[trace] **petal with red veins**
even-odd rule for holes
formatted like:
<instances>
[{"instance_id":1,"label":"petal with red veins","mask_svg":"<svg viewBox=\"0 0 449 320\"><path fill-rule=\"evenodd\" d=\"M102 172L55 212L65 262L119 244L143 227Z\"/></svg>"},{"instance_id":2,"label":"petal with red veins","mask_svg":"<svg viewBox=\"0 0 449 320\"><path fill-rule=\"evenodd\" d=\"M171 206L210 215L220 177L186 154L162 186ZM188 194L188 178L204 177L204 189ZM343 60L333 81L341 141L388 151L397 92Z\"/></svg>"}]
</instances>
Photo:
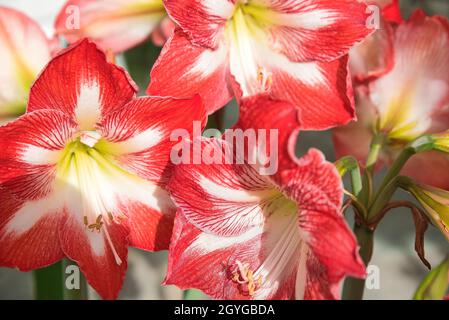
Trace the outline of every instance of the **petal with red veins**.
<instances>
[{"instance_id":1,"label":"petal with red veins","mask_svg":"<svg viewBox=\"0 0 449 320\"><path fill-rule=\"evenodd\" d=\"M76 262L86 277L89 283L100 295L104 299L116 299L123 284L127 266L128 228L123 224L117 224L114 222L108 222L103 226L99 232L88 230L83 223L82 214L79 212L70 212L75 209L81 210L72 202L68 207L67 212L58 225L60 241L63 252L72 260Z\"/></svg>"},{"instance_id":2,"label":"petal with red veins","mask_svg":"<svg viewBox=\"0 0 449 320\"><path fill-rule=\"evenodd\" d=\"M260 13L261 17L268 21L269 41L272 48L288 56L290 60L299 62L310 61L330 61L347 54L350 48L373 31L367 27L368 14L366 4L351 0L317 0L305 1L257 0L253 1L260 6L257 10L266 12Z\"/></svg>"},{"instance_id":3,"label":"petal with red veins","mask_svg":"<svg viewBox=\"0 0 449 320\"><path fill-rule=\"evenodd\" d=\"M271 162L264 166L276 170L270 174L274 174L286 167L295 166L293 159L296 159L295 150L298 135L300 127L300 114L299 110L289 103L274 100L267 95L261 95L245 98L239 104L240 114L238 122L234 128L239 128L245 130L254 130L258 139L263 139L258 141L259 146L264 154Z\"/></svg>"},{"instance_id":4,"label":"petal with red veins","mask_svg":"<svg viewBox=\"0 0 449 320\"><path fill-rule=\"evenodd\" d=\"M77 124L64 114L58 111L48 110L42 110L25 114L15 121L0 128L0 146L3 150L0 156L0 183L19 199L25 200L38 199L48 194L52 189L52 183L56 176L57 164L63 154L66 143L72 139L77 129Z\"/></svg>"},{"instance_id":5,"label":"petal with red veins","mask_svg":"<svg viewBox=\"0 0 449 320\"><path fill-rule=\"evenodd\" d=\"M251 36L250 28L243 29L233 34L233 40L230 44L230 71L240 88L242 97L246 97L268 92L274 99L289 102L300 110L302 128L306 130L318 130L327 129L334 126L345 124L354 118L355 113L352 92L352 87L349 75L346 56L331 62L292 62L286 56L274 51L263 41L259 41Z\"/></svg>"},{"instance_id":6,"label":"petal with red veins","mask_svg":"<svg viewBox=\"0 0 449 320\"><path fill-rule=\"evenodd\" d=\"M61 10L55 23L55 28L58 35L63 36L71 43L87 37L93 40L104 50L111 50L115 53L119 53L137 45L145 40L164 18L166 15L162 0L104 0L100 1L92 0L69 0ZM79 26L75 25L79 22Z\"/></svg>"},{"instance_id":7,"label":"petal with red veins","mask_svg":"<svg viewBox=\"0 0 449 320\"><path fill-rule=\"evenodd\" d=\"M334 292L336 284L344 274L360 275L365 270L357 259L355 239L346 226L336 206L341 204L342 190L341 181L335 168L324 160L316 151L312 151L308 156L298 162L299 169L284 172L291 175L300 186L285 185L285 189L295 198L304 201L298 205L281 193L278 187L265 177L257 175L257 171L247 164L226 165L217 163L209 165L203 163L196 165L183 164L175 167L169 186L172 196L179 207L172 238L169 256L169 266L166 284L175 284L183 288L196 287L215 298L228 299L288 299L310 297L310 291L307 287L309 280L325 276L330 285L323 289L323 296L328 292ZM327 232L319 234L317 226L321 221L324 225ZM337 248L328 249L335 239L342 239ZM218 141L203 139L203 147ZM309 263L316 255L320 265ZM317 170L316 174L307 173L308 169ZM333 256L333 252L341 253L343 257ZM348 251L353 256L348 259ZM335 267L330 261L336 262Z\"/></svg>"},{"instance_id":8,"label":"petal with red veins","mask_svg":"<svg viewBox=\"0 0 449 320\"><path fill-rule=\"evenodd\" d=\"M190 98L199 93L209 114L225 105L232 98L233 94L228 83L227 50L226 46L220 46L214 50L208 49L191 44L181 30L176 30L174 35L165 45L160 55L151 72L151 81L147 90L148 95L168 96L180 98Z\"/></svg>"},{"instance_id":9,"label":"petal with red veins","mask_svg":"<svg viewBox=\"0 0 449 320\"><path fill-rule=\"evenodd\" d=\"M375 81L370 83L370 95L371 99L378 109L380 117L379 129L388 132L390 138L402 140L410 140L429 130L435 121L442 116L441 110L447 115L447 106L449 102L449 54L447 50L449 43L449 30L446 23L437 17L426 17L422 11L416 11L408 21L398 26L395 32L394 49L394 55L395 65L389 73Z\"/></svg>"},{"instance_id":10,"label":"petal with red veins","mask_svg":"<svg viewBox=\"0 0 449 320\"><path fill-rule=\"evenodd\" d=\"M342 181L334 165L325 161L323 155L318 151L313 149L299 160L297 168L284 171L282 175L283 180L282 185L284 192L297 202L299 209L298 224L310 249L317 258L326 268L326 275L330 283L338 283L346 275L361 277L365 276L365 268L358 254L358 247L355 237L349 229L340 211L343 197Z\"/></svg>"},{"instance_id":11,"label":"petal with red veins","mask_svg":"<svg viewBox=\"0 0 449 320\"><path fill-rule=\"evenodd\" d=\"M62 52L50 62L31 89L27 112L45 109L51 109L61 111L72 117L79 123L81 130L94 130L95 124L106 114L120 108L135 97L137 88L124 70L106 61L105 54L92 43L87 40L83 40Z\"/></svg>"},{"instance_id":12,"label":"petal with red veins","mask_svg":"<svg viewBox=\"0 0 449 320\"><path fill-rule=\"evenodd\" d=\"M28 97L29 88L39 73L49 60L51 56L50 47L50 42L39 25L24 14L18 11L5 7L0 7L0 60L2 63L0 70L0 116L4 116L10 114L16 115L25 111L26 101Z\"/></svg>"},{"instance_id":13,"label":"petal with red veins","mask_svg":"<svg viewBox=\"0 0 449 320\"><path fill-rule=\"evenodd\" d=\"M322 130L348 123L351 120L355 119L355 114L352 87L347 65L348 57L346 56L331 62L324 62L292 63L284 58L279 60L273 59L271 68L272 72L272 85L270 94L276 99L287 101L299 108L301 117L302 130Z\"/></svg>"},{"instance_id":14,"label":"petal with red veins","mask_svg":"<svg viewBox=\"0 0 449 320\"><path fill-rule=\"evenodd\" d=\"M172 196L177 206L183 210L183 214L197 227L204 232L208 232L223 236L235 236L243 233L254 226L259 226L263 224L264 216L269 214L274 208L270 203L279 197L279 193L266 176L260 176L254 168L248 165L225 164L226 160L226 154L229 150L224 142L217 140L196 140L195 142L205 155L210 150L217 153L222 164L194 164L193 160L188 164L178 165L172 174L168 189L173 190ZM193 144L194 152L198 150ZM258 205L262 203L267 205Z\"/></svg>"},{"instance_id":15,"label":"petal with red veins","mask_svg":"<svg viewBox=\"0 0 449 320\"><path fill-rule=\"evenodd\" d=\"M170 136L176 130L185 130L192 138L195 121L199 126L197 134L201 134L202 129L205 125L206 112L198 95L191 99L178 99L154 97L144 97L136 99L126 105L121 110L108 114L99 125L103 140L96 144L96 148L109 154L125 169L145 179L156 183L160 183L164 173L170 163L170 152L176 141L171 141Z\"/></svg>"},{"instance_id":16,"label":"petal with red veins","mask_svg":"<svg viewBox=\"0 0 449 320\"><path fill-rule=\"evenodd\" d=\"M222 39L227 20L231 18L233 14L236 0L164 0L164 4L170 16L183 30L194 44L207 47L212 49L216 49Z\"/></svg>"},{"instance_id":17,"label":"petal with red veins","mask_svg":"<svg viewBox=\"0 0 449 320\"><path fill-rule=\"evenodd\" d=\"M63 203L56 197L52 196L48 196L39 200L32 200L28 201L20 200L10 193L7 188L0 186L0 240L2 244L0 247L0 266L4 267L17 268L22 271L27 271L48 266L58 261L65 256L61 249L58 234L59 230L58 226L60 222L63 211Z\"/></svg>"}]
</instances>

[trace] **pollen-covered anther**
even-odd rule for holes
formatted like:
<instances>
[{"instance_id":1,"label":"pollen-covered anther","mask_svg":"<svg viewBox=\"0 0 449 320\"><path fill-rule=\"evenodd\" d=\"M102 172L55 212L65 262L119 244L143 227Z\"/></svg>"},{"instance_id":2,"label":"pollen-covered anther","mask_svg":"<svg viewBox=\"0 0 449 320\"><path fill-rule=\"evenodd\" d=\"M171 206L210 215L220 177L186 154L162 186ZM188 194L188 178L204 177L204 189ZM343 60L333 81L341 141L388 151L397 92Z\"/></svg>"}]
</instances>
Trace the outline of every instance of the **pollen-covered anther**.
<instances>
[{"instance_id":1,"label":"pollen-covered anther","mask_svg":"<svg viewBox=\"0 0 449 320\"><path fill-rule=\"evenodd\" d=\"M95 223L89 224L86 215L84 218L84 222L88 229L93 232L94 231L100 232L102 227L104 223L103 220L102 222L103 217L101 214L96 218Z\"/></svg>"},{"instance_id":2,"label":"pollen-covered anther","mask_svg":"<svg viewBox=\"0 0 449 320\"><path fill-rule=\"evenodd\" d=\"M248 264L242 264L238 259L236 262L237 265L235 271L232 276L232 281L237 284L242 295L254 296L256 290L261 287L263 279L261 275L256 278L254 276L254 271L250 269Z\"/></svg>"},{"instance_id":3,"label":"pollen-covered anther","mask_svg":"<svg viewBox=\"0 0 449 320\"><path fill-rule=\"evenodd\" d=\"M273 81L272 73L268 71L264 68L263 67L259 67L258 69L257 80L259 85L261 89L265 91L269 91L271 89Z\"/></svg>"}]
</instances>

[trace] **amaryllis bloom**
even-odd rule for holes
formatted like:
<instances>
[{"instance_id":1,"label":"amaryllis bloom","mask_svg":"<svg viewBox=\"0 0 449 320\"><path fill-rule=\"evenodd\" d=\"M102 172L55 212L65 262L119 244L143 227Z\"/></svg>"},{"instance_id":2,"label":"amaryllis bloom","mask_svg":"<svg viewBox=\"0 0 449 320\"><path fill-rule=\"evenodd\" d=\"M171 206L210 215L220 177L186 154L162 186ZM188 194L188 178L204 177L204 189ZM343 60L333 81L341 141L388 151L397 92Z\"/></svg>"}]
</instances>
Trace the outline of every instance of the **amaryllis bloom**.
<instances>
[{"instance_id":1,"label":"amaryllis bloom","mask_svg":"<svg viewBox=\"0 0 449 320\"><path fill-rule=\"evenodd\" d=\"M416 11L409 20L395 27L393 34L394 65L391 71L369 83L366 87L357 88L357 110L359 119L364 119L335 130L334 135L335 148L338 156L350 154L357 156L362 162L366 157L373 134L380 133L385 134L387 141L383 156L389 162L396 154L398 149L408 142L425 133L440 132L448 129L449 83L449 24L446 18L436 16L428 17L421 11ZM433 177L438 180L429 184L442 183L441 175L427 174L422 168L429 166L434 170L437 164L448 163L442 155L435 157L424 153L413 158L406 166L407 174L423 174L423 179L429 179ZM435 165L423 165L423 160L430 161ZM447 175L444 179L446 186L449 180ZM418 165L419 170L415 170Z\"/></svg>"},{"instance_id":2,"label":"amaryllis bloom","mask_svg":"<svg viewBox=\"0 0 449 320\"><path fill-rule=\"evenodd\" d=\"M21 12L5 7L0 7L0 117L0 121L17 116L25 112L28 95L31 85L39 73L51 58L51 42L37 23Z\"/></svg>"},{"instance_id":3,"label":"amaryllis bloom","mask_svg":"<svg viewBox=\"0 0 449 320\"><path fill-rule=\"evenodd\" d=\"M165 39L169 37L174 29L174 25L168 18L162 2L162 0L68 0L59 14L55 24L57 34L63 36L71 43L78 41L80 39L87 37L93 40L104 50L110 50L115 53L118 53L134 47L148 38L152 32L156 32L155 39L158 45L162 45Z\"/></svg>"},{"instance_id":4,"label":"amaryllis bloom","mask_svg":"<svg viewBox=\"0 0 449 320\"><path fill-rule=\"evenodd\" d=\"M322 129L349 122L354 116L351 85L348 79L346 54L354 43L361 40L372 31L366 25L368 15L365 4L351 0L272 1L254 0L165 0L164 4L170 17L181 26L166 44L151 73L152 80L147 90L148 94L188 97L195 93L200 93L210 113L224 106L239 91L245 97L264 92L269 93L273 98L290 102L301 111L303 129Z\"/></svg>"},{"instance_id":5,"label":"amaryllis bloom","mask_svg":"<svg viewBox=\"0 0 449 320\"><path fill-rule=\"evenodd\" d=\"M0 128L0 239L0 266L13 267L25 271L51 265L66 256L77 263L89 282L103 298L116 298L121 287L127 266L127 245L147 250L168 249L174 215L174 206L164 188L172 143L169 138L172 130L182 128L191 131L193 121L204 121L205 112L198 97L186 100L156 97L135 98L137 89L124 70L107 62L104 54L93 44L85 40L66 50L52 60L32 87L26 115Z\"/></svg>"},{"instance_id":6,"label":"amaryllis bloom","mask_svg":"<svg viewBox=\"0 0 449 320\"><path fill-rule=\"evenodd\" d=\"M326 162L319 151L311 150L302 158L297 161L292 169L281 169L275 177L262 175L250 164L225 164L225 158L218 156L219 161L212 164L183 164L176 166L169 184L169 190L178 208L169 253L169 265L165 283L176 285L181 288L196 288L217 299L333 299L338 297L338 284L345 275L364 277L365 269L358 255L358 249L355 238L348 228L340 211L343 193L342 183L335 166ZM201 147L224 154L229 145L222 140L209 140L202 138Z\"/></svg>"}]
</instances>

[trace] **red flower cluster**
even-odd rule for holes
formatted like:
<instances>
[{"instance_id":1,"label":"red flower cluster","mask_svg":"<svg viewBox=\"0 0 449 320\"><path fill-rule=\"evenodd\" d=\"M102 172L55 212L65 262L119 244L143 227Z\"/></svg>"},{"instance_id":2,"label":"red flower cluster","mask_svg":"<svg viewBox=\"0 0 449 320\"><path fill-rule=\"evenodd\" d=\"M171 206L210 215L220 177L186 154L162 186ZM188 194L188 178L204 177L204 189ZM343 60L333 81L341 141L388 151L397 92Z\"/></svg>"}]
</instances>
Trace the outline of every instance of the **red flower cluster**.
<instances>
[{"instance_id":1,"label":"red flower cluster","mask_svg":"<svg viewBox=\"0 0 449 320\"><path fill-rule=\"evenodd\" d=\"M339 297L339 286L344 276L365 277L365 267L358 254L358 245L342 214L343 188L341 178L334 165L326 161L320 152L313 149L299 159L295 154L296 137L300 130L321 130L345 124L355 119L354 95L348 61L350 49L369 35L367 40L351 51L352 78L365 85L369 80L371 98L379 103L380 112L389 106L392 96L378 96L375 92L398 82L417 47L428 42L404 40L412 32L419 38L418 28L427 29L442 37L449 29L446 21L417 14L409 22L401 23L397 1L380 1L384 12L383 29L370 36L373 31L367 24L370 14L366 3L350 0L217 0L112 1L69 0L56 20L57 33L73 44L54 56L31 87L25 115L0 128L0 266L14 267L24 271L49 266L66 256L78 264L90 283L104 299L112 299L118 296L126 272L128 245L150 251L169 249L169 266L165 283L185 288L198 288L216 299L334 299ZM239 102L240 117L235 130L278 130L276 173L264 176L246 156L236 163L229 163L223 158L230 141L195 136L192 124L197 120L203 129L209 116L234 98ZM104 51L122 52L146 39L153 32L161 44L169 36L151 72L151 82L144 97L136 97L138 89L125 70L107 61ZM187 131L190 143L219 153L212 162L174 164L170 159L175 143L170 134L179 128ZM388 128L399 138L426 127L405 128L401 131L389 122L395 115L385 115L382 128ZM77 7L82 17L77 28L70 29L77 21L67 24L67 12ZM371 61L362 56L373 47L386 53L385 59ZM436 63L421 66L422 75L436 75L425 68L436 67ZM441 98L446 97L447 81L438 86ZM27 64L19 63L12 75L27 69ZM0 10L0 17L12 18L16 13ZM431 47L428 54L434 56L440 48ZM447 55L437 57L447 65ZM419 89L421 82L409 82Z\"/></svg>"}]
</instances>

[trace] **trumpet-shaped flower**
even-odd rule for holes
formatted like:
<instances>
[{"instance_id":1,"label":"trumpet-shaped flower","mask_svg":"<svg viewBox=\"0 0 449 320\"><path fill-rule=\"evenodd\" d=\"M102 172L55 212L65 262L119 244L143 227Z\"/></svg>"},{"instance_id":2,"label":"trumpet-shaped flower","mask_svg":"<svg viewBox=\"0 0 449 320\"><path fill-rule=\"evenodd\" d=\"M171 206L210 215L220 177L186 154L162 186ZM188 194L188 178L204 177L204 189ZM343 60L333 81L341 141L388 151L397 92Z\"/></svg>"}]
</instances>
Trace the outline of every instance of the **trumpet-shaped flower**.
<instances>
[{"instance_id":1,"label":"trumpet-shaped flower","mask_svg":"<svg viewBox=\"0 0 449 320\"><path fill-rule=\"evenodd\" d=\"M338 156L350 154L357 156L361 160L365 160L369 147L369 142L374 133L381 133L387 136L387 146L384 150L384 160L389 161L395 157L397 149L422 134L430 132L441 132L448 128L447 123L449 99L449 53L447 49L449 42L449 24L446 18L436 16L428 17L421 11L416 11L408 21L402 23L394 29L392 35L394 58L394 65L390 71L356 90L357 111L360 121L335 130L334 135L335 146ZM441 157L429 157L425 154L414 158L408 163L406 168L414 168L406 171L412 175L424 173L429 180L429 175L415 168L423 167L423 161L435 161L434 165L449 162Z\"/></svg>"},{"instance_id":2,"label":"trumpet-shaped flower","mask_svg":"<svg viewBox=\"0 0 449 320\"><path fill-rule=\"evenodd\" d=\"M174 26L168 19L163 5L162 0L68 0L59 14L55 24L56 31L58 35L63 36L71 43L75 42L83 38L87 37L93 40L104 50L110 50L115 53L121 52L131 48L142 42L155 32L154 38L158 45L163 44L164 40L174 30Z\"/></svg>"},{"instance_id":3,"label":"trumpet-shaped flower","mask_svg":"<svg viewBox=\"0 0 449 320\"><path fill-rule=\"evenodd\" d=\"M51 43L38 24L21 12L5 7L0 7L0 117L3 119L11 118L19 115L25 112L26 103L31 85L39 73L51 58Z\"/></svg>"},{"instance_id":4,"label":"trumpet-shaped flower","mask_svg":"<svg viewBox=\"0 0 449 320\"><path fill-rule=\"evenodd\" d=\"M0 159L0 265L27 271L53 264L65 256L77 262L89 282L103 298L115 298L120 290L127 266L127 245L148 250L168 249L175 208L164 188L172 143L169 138L171 130L183 127L190 132L191 122L204 120L205 114L199 98L184 100L155 97L135 97L137 89L124 70L107 62L104 54L93 44L85 40L66 50L52 60L32 87L26 115L0 128L0 144L2 151Z\"/></svg>"},{"instance_id":5,"label":"trumpet-shaped flower","mask_svg":"<svg viewBox=\"0 0 449 320\"><path fill-rule=\"evenodd\" d=\"M170 16L180 27L166 44L151 73L152 80L146 92L152 94L185 97L197 92L201 95L209 112L213 112L226 104L234 95L246 97L267 91L275 99L290 102L301 111L303 129L322 129L349 122L354 116L351 85L348 79L346 54L354 43L361 40L372 31L366 25L368 15L365 4L350 0L299 1L225 0L165 0L164 4Z\"/></svg>"},{"instance_id":6,"label":"trumpet-shaped flower","mask_svg":"<svg viewBox=\"0 0 449 320\"><path fill-rule=\"evenodd\" d=\"M319 151L311 150L302 158L293 160L287 156L292 150L287 144L298 130L297 112L293 106L259 97L244 101L242 118L238 121L241 128L246 129L254 115L258 116L257 123L262 124L258 129L270 129L273 119L288 116L295 125L283 127L279 133L279 171L271 176L261 175L257 167L246 161L231 161L227 157L232 150L228 141L202 138L200 150L207 150L214 154L214 161L200 164L184 163L175 167L169 185L170 193L178 208L169 253L169 265L165 284L174 284L182 288L197 288L216 299L333 299L338 297L338 284L345 275L364 277L365 269L358 255L356 240L346 224L340 210L343 194L342 183L336 168L325 160ZM261 119L256 107L262 107L264 103L272 105L274 110Z\"/></svg>"}]
</instances>

